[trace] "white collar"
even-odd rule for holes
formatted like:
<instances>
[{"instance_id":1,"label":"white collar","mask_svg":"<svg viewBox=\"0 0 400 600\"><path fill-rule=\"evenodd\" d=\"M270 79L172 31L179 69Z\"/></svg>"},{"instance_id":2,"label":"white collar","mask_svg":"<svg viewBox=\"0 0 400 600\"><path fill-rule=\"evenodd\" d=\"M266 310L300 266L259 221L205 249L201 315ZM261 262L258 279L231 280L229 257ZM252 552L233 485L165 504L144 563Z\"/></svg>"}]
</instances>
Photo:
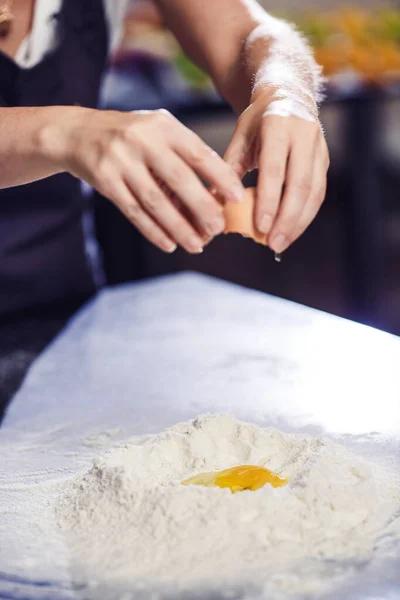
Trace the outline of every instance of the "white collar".
<instances>
[{"instance_id":1,"label":"white collar","mask_svg":"<svg viewBox=\"0 0 400 600\"><path fill-rule=\"evenodd\" d=\"M56 21L51 17L60 11L62 6L62 0L36 0L34 11L32 28L30 33L22 42L17 52L14 60L21 68L30 68L40 62L46 53L53 49L57 43L57 28Z\"/></svg>"}]
</instances>

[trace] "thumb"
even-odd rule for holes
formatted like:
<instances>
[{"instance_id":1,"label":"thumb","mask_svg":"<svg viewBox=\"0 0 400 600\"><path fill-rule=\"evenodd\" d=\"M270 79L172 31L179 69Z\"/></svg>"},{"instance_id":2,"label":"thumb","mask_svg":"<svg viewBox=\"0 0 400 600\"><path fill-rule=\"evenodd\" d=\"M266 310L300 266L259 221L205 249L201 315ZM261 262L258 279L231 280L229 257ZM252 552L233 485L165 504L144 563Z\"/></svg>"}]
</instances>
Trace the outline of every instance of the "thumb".
<instances>
[{"instance_id":1,"label":"thumb","mask_svg":"<svg viewBox=\"0 0 400 600\"><path fill-rule=\"evenodd\" d=\"M244 134L236 129L224 155L224 159L233 169L241 180L247 172L246 157L247 140Z\"/></svg>"},{"instance_id":2,"label":"thumb","mask_svg":"<svg viewBox=\"0 0 400 600\"><path fill-rule=\"evenodd\" d=\"M253 156L254 152L253 148L257 132L255 120L251 114L246 111L239 118L232 138L224 155L224 160L231 166L241 179L242 179L247 172L253 168Z\"/></svg>"},{"instance_id":3,"label":"thumb","mask_svg":"<svg viewBox=\"0 0 400 600\"><path fill-rule=\"evenodd\" d=\"M234 133L224 155L224 160L228 163L241 179L246 175L250 167L248 163L249 148L248 129L239 119Z\"/></svg>"}]
</instances>

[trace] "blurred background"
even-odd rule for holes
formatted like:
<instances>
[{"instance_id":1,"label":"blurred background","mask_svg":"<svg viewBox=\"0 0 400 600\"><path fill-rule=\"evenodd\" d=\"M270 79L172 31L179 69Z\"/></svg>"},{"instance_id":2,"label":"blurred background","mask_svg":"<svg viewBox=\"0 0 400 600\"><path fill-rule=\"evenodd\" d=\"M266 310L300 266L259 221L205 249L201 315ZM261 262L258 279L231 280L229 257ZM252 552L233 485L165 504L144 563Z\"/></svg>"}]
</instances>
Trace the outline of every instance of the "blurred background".
<instances>
[{"instance_id":1,"label":"blurred background","mask_svg":"<svg viewBox=\"0 0 400 600\"><path fill-rule=\"evenodd\" d=\"M276 263L270 251L239 236L220 236L197 258L180 251L169 257L151 246L123 219L112 205L99 196L95 198L96 225L103 255L104 266L109 283L114 284L187 269L203 272L400 334L400 2L387 3L362 0L344 5L340 1L316 0L309 4L295 0L260 0L271 13L294 22L308 38L329 80L321 115L331 153L328 194L321 213L309 231L284 255L281 264ZM115 54L104 84L102 103L104 107L123 110L167 108L222 155L235 126L235 116L217 95L207 77L186 58L174 39L166 30L151 0L135 0L125 24L125 33L122 45ZM257 174L249 175L247 183L254 185Z\"/></svg>"}]
</instances>

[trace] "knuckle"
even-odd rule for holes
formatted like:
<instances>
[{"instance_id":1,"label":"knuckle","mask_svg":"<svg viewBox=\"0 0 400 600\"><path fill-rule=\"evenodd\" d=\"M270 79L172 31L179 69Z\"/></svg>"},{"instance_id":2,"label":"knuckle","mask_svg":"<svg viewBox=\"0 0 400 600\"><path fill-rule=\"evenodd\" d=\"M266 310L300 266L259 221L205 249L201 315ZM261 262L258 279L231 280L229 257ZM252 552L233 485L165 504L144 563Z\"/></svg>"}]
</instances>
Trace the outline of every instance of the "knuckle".
<instances>
[{"instance_id":1,"label":"knuckle","mask_svg":"<svg viewBox=\"0 0 400 600\"><path fill-rule=\"evenodd\" d=\"M166 109L164 108L160 108L155 111L156 114L163 118L171 119L172 118L172 114Z\"/></svg>"},{"instance_id":2,"label":"knuckle","mask_svg":"<svg viewBox=\"0 0 400 600\"><path fill-rule=\"evenodd\" d=\"M291 234L296 226L298 217L297 213L293 213L289 214L285 214L280 217L278 225L279 225L279 230L286 235L289 240L291 238Z\"/></svg>"},{"instance_id":3,"label":"knuckle","mask_svg":"<svg viewBox=\"0 0 400 600\"><path fill-rule=\"evenodd\" d=\"M130 150L135 150L140 152L145 149L147 136L142 123L139 127L137 123L132 122L120 129L119 133L119 137L120 141L125 145L130 147Z\"/></svg>"},{"instance_id":4,"label":"knuckle","mask_svg":"<svg viewBox=\"0 0 400 600\"><path fill-rule=\"evenodd\" d=\"M295 180L292 185L292 189L295 193L308 194L311 192L312 186L311 179L304 177Z\"/></svg>"},{"instance_id":5,"label":"knuckle","mask_svg":"<svg viewBox=\"0 0 400 600\"><path fill-rule=\"evenodd\" d=\"M119 130L118 133L119 139L123 141L124 142L131 142L136 136L135 137L136 130L136 126L134 122L130 121L122 126Z\"/></svg>"},{"instance_id":6,"label":"knuckle","mask_svg":"<svg viewBox=\"0 0 400 600\"><path fill-rule=\"evenodd\" d=\"M328 150L325 155L324 164L325 162L325 168L327 172L330 168L331 162L330 156Z\"/></svg>"},{"instance_id":7,"label":"knuckle","mask_svg":"<svg viewBox=\"0 0 400 600\"><path fill-rule=\"evenodd\" d=\"M222 213L211 210L202 213L201 216L199 214L199 221L206 233L212 235L216 235L220 233L224 230L225 226L225 220Z\"/></svg>"},{"instance_id":8,"label":"knuckle","mask_svg":"<svg viewBox=\"0 0 400 600\"><path fill-rule=\"evenodd\" d=\"M121 140L120 136L118 131L118 133L114 134L109 141L105 149L105 155L109 157L111 159L117 158L119 154L121 147Z\"/></svg>"},{"instance_id":9,"label":"knuckle","mask_svg":"<svg viewBox=\"0 0 400 600\"><path fill-rule=\"evenodd\" d=\"M94 168L94 173L97 181L104 183L108 178L109 176L109 165L108 156L102 155L97 161Z\"/></svg>"},{"instance_id":10,"label":"knuckle","mask_svg":"<svg viewBox=\"0 0 400 600\"><path fill-rule=\"evenodd\" d=\"M146 191L143 196L143 203L146 209L152 212L157 212L161 201L163 197L162 191L155 187L152 187Z\"/></svg>"},{"instance_id":11,"label":"knuckle","mask_svg":"<svg viewBox=\"0 0 400 600\"><path fill-rule=\"evenodd\" d=\"M244 125L246 125L249 117L249 107L244 111L242 112L237 120L236 130L241 130Z\"/></svg>"},{"instance_id":12,"label":"knuckle","mask_svg":"<svg viewBox=\"0 0 400 600\"><path fill-rule=\"evenodd\" d=\"M108 157L104 156L98 160L94 170L94 179L97 186L102 190L108 193L105 195L109 195L114 179L111 173Z\"/></svg>"},{"instance_id":13,"label":"knuckle","mask_svg":"<svg viewBox=\"0 0 400 600\"><path fill-rule=\"evenodd\" d=\"M107 148L103 147L99 147L97 151L97 155L94 160L92 164L93 171L96 178L100 180L105 177L109 169L110 157Z\"/></svg>"},{"instance_id":14,"label":"knuckle","mask_svg":"<svg viewBox=\"0 0 400 600\"><path fill-rule=\"evenodd\" d=\"M267 128L274 124L276 121L276 119L274 115L266 113L265 112L262 116L262 126L265 128Z\"/></svg>"},{"instance_id":15,"label":"knuckle","mask_svg":"<svg viewBox=\"0 0 400 600\"><path fill-rule=\"evenodd\" d=\"M238 173L236 169L230 164L226 164L224 160L222 164L227 171L227 176L232 182L233 183L239 183L241 186L242 182L241 179L238 175Z\"/></svg>"},{"instance_id":16,"label":"knuckle","mask_svg":"<svg viewBox=\"0 0 400 600\"><path fill-rule=\"evenodd\" d=\"M288 129L290 120L288 119L283 119L275 115L269 114L264 114L262 117L261 128L264 133L269 133L271 129L273 129L278 132L282 132Z\"/></svg>"},{"instance_id":17,"label":"knuckle","mask_svg":"<svg viewBox=\"0 0 400 600\"><path fill-rule=\"evenodd\" d=\"M312 151L316 152L318 150L319 142L319 132L317 131L313 131L309 137L309 145ZM301 140L298 141L301 143Z\"/></svg>"},{"instance_id":18,"label":"knuckle","mask_svg":"<svg viewBox=\"0 0 400 600\"><path fill-rule=\"evenodd\" d=\"M318 205L322 205L325 200L326 196L326 186L324 185L322 185L318 188L317 193L317 197Z\"/></svg>"},{"instance_id":19,"label":"knuckle","mask_svg":"<svg viewBox=\"0 0 400 600\"><path fill-rule=\"evenodd\" d=\"M113 183L114 183L113 178L109 175L107 174L100 179L98 187L101 192L108 198L112 198L114 196Z\"/></svg>"},{"instance_id":20,"label":"knuckle","mask_svg":"<svg viewBox=\"0 0 400 600\"><path fill-rule=\"evenodd\" d=\"M135 201L131 201L128 206L127 205L126 212L127 216L130 221L136 224L140 221L141 210L139 206Z\"/></svg>"},{"instance_id":21,"label":"knuckle","mask_svg":"<svg viewBox=\"0 0 400 600\"><path fill-rule=\"evenodd\" d=\"M101 143L101 149L100 151L101 155L112 155L119 149L121 140L121 134L120 136L121 128L119 127L114 127L108 131L106 136L103 139Z\"/></svg>"},{"instance_id":22,"label":"knuckle","mask_svg":"<svg viewBox=\"0 0 400 600\"><path fill-rule=\"evenodd\" d=\"M165 109L159 109L153 112L156 120L156 123L163 128L168 126L172 123L173 119L172 114L168 111Z\"/></svg>"},{"instance_id":23,"label":"knuckle","mask_svg":"<svg viewBox=\"0 0 400 600\"><path fill-rule=\"evenodd\" d=\"M188 159L193 166L200 166L204 164L208 157L208 153L207 151L203 149L198 148L196 149L189 150L189 154Z\"/></svg>"},{"instance_id":24,"label":"knuckle","mask_svg":"<svg viewBox=\"0 0 400 600\"><path fill-rule=\"evenodd\" d=\"M110 169L110 165L114 163L118 158L120 151L120 140L117 134L113 132L104 140L99 143L95 149L95 159L94 164L96 176L101 177L107 173Z\"/></svg>"},{"instance_id":25,"label":"knuckle","mask_svg":"<svg viewBox=\"0 0 400 600\"><path fill-rule=\"evenodd\" d=\"M284 165L280 162L275 161L277 162L268 162L264 167L264 172L267 177L273 179L283 179L284 175Z\"/></svg>"},{"instance_id":26,"label":"knuckle","mask_svg":"<svg viewBox=\"0 0 400 600\"><path fill-rule=\"evenodd\" d=\"M235 132L239 132L241 131L246 120L244 114L242 113L238 118L236 122Z\"/></svg>"},{"instance_id":27,"label":"knuckle","mask_svg":"<svg viewBox=\"0 0 400 600\"><path fill-rule=\"evenodd\" d=\"M309 122L309 128L312 136L316 138L318 140L322 134L321 127L321 125L319 121L315 121L313 122Z\"/></svg>"},{"instance_id":28,"label":"knuckle","mask_svg":"<svg viewBox=\"0 0 400 600\"><path fill-rule=\"evenodd\" d=\"M168 183L169 187L171 187L175 188L180 186L184 180L184 175L181 168L177 166L172 166L169 172L169 179Z\"/></svg>"},{"instance_id":29,"label":"knuckle","mask_svg":"<svg viewBox=\"0 0 400 600\"><path fill-rule=\"evenodd\" d=\"M326 141L324 137L322 137L321 140L321 145L319 153L322 158L323 163L327 170L329 170L328 169L330 165L330 154L328 146Z\"/></svg>"}]
</instances>

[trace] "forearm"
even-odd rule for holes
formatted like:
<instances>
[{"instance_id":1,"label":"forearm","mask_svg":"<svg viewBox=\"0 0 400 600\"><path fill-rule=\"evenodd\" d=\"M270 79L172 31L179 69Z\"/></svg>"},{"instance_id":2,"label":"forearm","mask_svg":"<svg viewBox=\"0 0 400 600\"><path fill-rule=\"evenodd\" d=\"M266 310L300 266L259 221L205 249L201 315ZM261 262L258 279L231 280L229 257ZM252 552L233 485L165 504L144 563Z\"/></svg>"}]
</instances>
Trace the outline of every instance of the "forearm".
<instances>
[{"instance_id":1,"label":"forearm","mask_svg":"<svg viewBox=\"0 0 400 600\"><path fill-rule=\"evenodd\" d=\"M264 12L258 20L258 24L254 26L241 44L241 53L240 62L226 70L228 77L220 75L217 85L224 96L232 105L237 112L242 112L253 98L260 94L270 95L271 101L284 98L288 107L290 102L295 112L316 118L318 114L317 104L320 98L322 79L319 68L306 41L302 37L292 26L285 22L270 16ZM237 93L238 89L247 90L238 97Z\"/></svg>"},{"instance_id":2,"label":"forearm","mask_svg":"<svg viewBox=\"0 0 400 600\"><path fill-rule=\"evenodd\" d=\"M62 167L56 159L59 150L58 146L61 142L56 133L56 127L71 116L76 107L15 107L5 108L1 107L0 112L0 189L24 184L47 177L62 171Z\"/></svg>"},{"instance_id":3,"label":"forearm","mask_svg":"<svg viewBox=\"0 0 400 600\"><path fill-rule=\"evenodd\" d=\"M192 59L209 73L222 96L240 113L248 106L254 94L261 90L273 94L288 95L299 94L311 100L314 106L318 99L320 86L319 70L307 44L293 27L283 21L272 17L254 0L156 0L169 27L175 34L184 49Z\"/></svg>"},{"instance_id":4,"label":"forearm","mask_svg":"<svg viewBox=\"0 0 400 600\"><path fill-rule=\"evenodd\" d=\"M246 40L243 51L243 61L246 66L247 80L251 80L250 92L253 99L259 94L271 94L271 100L286 100L282 106L290 107L301 116L317 119L318 115L317 105L321 95L322 80L320 67L316 64L312 52L307 43L297 31L289 24L266 14L261 23L251 32ZM231 81L233 86L238 85L239 81Z\"/></svg>"}]
</instances>

